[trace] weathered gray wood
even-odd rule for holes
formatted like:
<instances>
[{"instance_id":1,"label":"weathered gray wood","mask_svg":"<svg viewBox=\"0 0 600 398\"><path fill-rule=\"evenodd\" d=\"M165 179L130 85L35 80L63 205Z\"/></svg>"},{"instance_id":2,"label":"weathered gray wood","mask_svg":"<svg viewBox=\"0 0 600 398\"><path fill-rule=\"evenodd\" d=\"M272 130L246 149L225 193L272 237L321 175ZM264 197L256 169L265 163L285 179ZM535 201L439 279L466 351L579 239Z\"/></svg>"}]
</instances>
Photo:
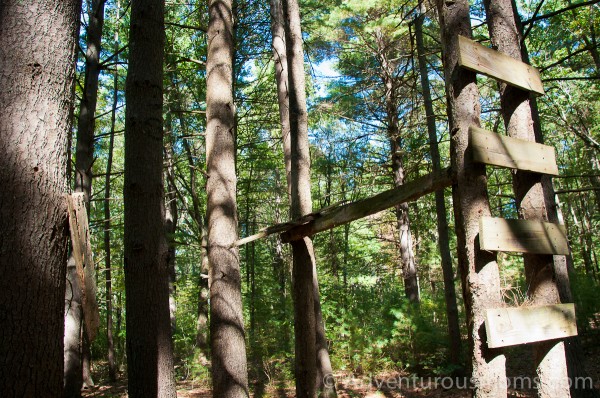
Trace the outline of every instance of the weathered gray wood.
<instances>
[{"instance_id":1,"label":"weathered gray wood","mask_svg":"<svg viewBox=\"0 0 600 398\"><path fill-rule=\"evenodd\" d=\"M561 255L569 255L569 250L565 225L529 220L509 220L501 218L485 217L480 218L480 228L479 239L481 250L497 251L531 253Z\"/></svg>"},{"instance_id":2,"label":"weathered gray wood","mask_svg":"<svg viewBox=\"0 0 600 398\"><path fill-rule=\"evenodd\" d=\"M488 347L493 348L515 345L568 337L577 335L577 329L574 304L561 304L513 308L485 309L485 324Z\"/></svg>"},{"instance_id":3,"label":"weathered gray wood","mask_svg":"<svg viewBox=\"0 0 600 398\"><path fill-rule=\"evenodd\" d=\"M282 241L288 242L342 225L389 208L399 203L412 201L432 192L451 186L452 182L449 168L435 173L431 173L401 186L381 193L369 198L346 204L329 206L318 211L311 213L296 220L267 227L252 235L234 242L231 247L240 246L276 233L282 233Z\"/></svg>"},{"instance_id":4,"label":"weathered gray wood","mask_svg":"<svg viewBox=\"0 0 600 398\"><path fill-rule=\"evenodd\" d=\"M316 214L313 220L301 225L293 227L282 233L282 242L288 242L312 235L319 232L327 230L376 213L401 203L412 201L417 199L425 195L452 185L452 181L450 169L445 169L438 172L434 172L398 187L381 193L372 197L338 207L333 209L325 214Z\"/></svg>"},{"instance_id":5,"label":"weathered gray wood","mask_svg":"<svg viewBox=\"0 0 600 398\"><path fill-rule=\"evenodd\" d=\"M530 91L539 95L543 95L544 91L541 79L538 70L531 66L492 49L486 47L463 36L459 36L460 53L459 58L459 65L465 68L499 80L508 84Z\"/></svg>"},{"instance_id":6,"label":"weathered gray wood","mask_svg":"<svg viewBox=\"0 0 600 398\"><path fill-rule=\"evenodd\" d=\"M474 161L491 165L541 173L551 175L559 175L556 159L555 152L553 147L532 142L503 136L474 126L469 127L470 139L470 144Z\"/></svg>"},{"instance_id":7,"label":"weathered gray wood","mask_svg":"<svg viewBox=\"0 0 600 398\"><path fill-rule=\"evenodd\" d=\"M84 193L80 192L71 195L67 197L69 217L70 232L72 243L72 248L77 270L81 291L84 320L89 341L93 341L96 335L99 324L99 311L96 297L95 266L92 254L87 213L85 204Z\"/></svg>"}]
</instances>

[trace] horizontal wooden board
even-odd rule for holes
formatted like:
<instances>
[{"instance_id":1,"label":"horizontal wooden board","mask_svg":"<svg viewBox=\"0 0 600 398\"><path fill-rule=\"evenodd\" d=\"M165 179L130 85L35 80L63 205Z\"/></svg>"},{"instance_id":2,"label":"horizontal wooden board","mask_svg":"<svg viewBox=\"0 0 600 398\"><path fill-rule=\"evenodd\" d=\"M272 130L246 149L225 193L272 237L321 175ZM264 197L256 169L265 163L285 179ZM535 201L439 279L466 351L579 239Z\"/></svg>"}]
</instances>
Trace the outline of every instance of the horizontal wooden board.
<instances>
[{"instance_id":1,"label":"horizontal wooden board","mask_svg":"<svg viewBox=\"0 0 600 398\"><path fill-rule=\"evenodd\" d=\"M536 93L540 95L544 94L543 86L538 70L532 66L492 49L486 47L474 41L459 35L459 65L465 68L499 80L513 86Z\"/></svg>"},{"instance_id":2,"label":"horizontal wooden board","mask_svg":"<svg viewBox=\"0 0 600 398\"><path fill-rule=\"evenodd\" d=\"M568 337L577 335L577 330L574 304L558 304L552 305L510 308L485 309L485 324L488 347L493 348L515 345Z\"/></svg>"},{"instance_id":3,"label":"horizontal wooden board","mask_svg":"<svg viewBox=\"0 0 600 398\"><path fill-rule=\"evenodd\" d=\"M501 218L485 217L480 218L479 244L482 250L560 255L566 255L570 253L567 238L566 228L562 225L552 223L530 220L509 220Z\"/></svg>"},{"instance_id":4,"label":"horizontal wooden board","mask_svg":"<svg viewBox=\"0 0 600 398\"><path fill-rule=\"evenodd\" d=\"M474 161L491 165L535 172L551 175L559 175L557 167L555 151L553 147L532 142L500 135L471 125L469 130L470 134L470 144Z\"/></svg>"}]
</instances>

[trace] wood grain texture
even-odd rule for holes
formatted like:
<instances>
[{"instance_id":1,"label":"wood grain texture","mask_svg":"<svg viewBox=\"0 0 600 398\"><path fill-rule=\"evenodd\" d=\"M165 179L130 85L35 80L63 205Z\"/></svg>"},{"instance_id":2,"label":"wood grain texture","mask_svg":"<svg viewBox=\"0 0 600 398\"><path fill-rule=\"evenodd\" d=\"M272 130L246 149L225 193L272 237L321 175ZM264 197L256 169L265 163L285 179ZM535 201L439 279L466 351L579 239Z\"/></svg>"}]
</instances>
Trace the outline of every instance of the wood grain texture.
<instances>
[{"instance_id":1,"label":"wood grain texture","mask_svg":"<svg viewBox=\"0 0 600 398\"><path fill-rule=\"evenodd\" d=\"M508 56L497 51L484 46L463 36L459 36L459 44L460 48L459 61L459 65L465 68L499 80L513 86L541 95L545 94L542 82L539 73L536 68Z\"/></svg>"},{"instance_id":2,"label":"wood grain texture","mask_svg":"<svg viewBox=\"0 0 600 398\"><path fill-rule=\"evenodd\" d=\"M515 345L568 337L577 335L577 329L574 304L561 304L527 307L486 309L485 324L488 347L493 348Z\"/></svg>"},{"instance_id":3,"label":"wood grain texture","mask_svg":"<svg viewBox=\"0 0 600 398\"><path fill-rule=\"evenodd\" d=\"M528 220L509 220L501 218L487 217L481 217L480 222L479 242L482 250L529 253L561 255L566 255L570 253L567 238L566 229L564 225L538 221Z\"/></svg>"},{"instance_id":4,"label":"wood grain texture","mask_svg":"<svg viewBox=\"0 0 600 398\"><path fill-rule=\"evenodd\" d=\"M556 161L555 151L553 147L532 142L500 135L474 126L469 127L470 139L470 144L472 151L473 161L496 166L517 169L551 175L558 175L559 173Z\"/></svg>"},{"instance_id":5,"label":"wood grain texture","mask_svg":"<svg viewBox=\"0 0 600 398\"><path fill-rule=\"evenodd\" d=\"M68 196L69 225L73 251L73 256L75 260L81 292L83 310L87 336L90 342L94 340L99 326L99 311L96 296L96 285L95 266L92 253L87 213L85 203L85 196L83 192L78 192Z\"/></svg>"}]
</instances>

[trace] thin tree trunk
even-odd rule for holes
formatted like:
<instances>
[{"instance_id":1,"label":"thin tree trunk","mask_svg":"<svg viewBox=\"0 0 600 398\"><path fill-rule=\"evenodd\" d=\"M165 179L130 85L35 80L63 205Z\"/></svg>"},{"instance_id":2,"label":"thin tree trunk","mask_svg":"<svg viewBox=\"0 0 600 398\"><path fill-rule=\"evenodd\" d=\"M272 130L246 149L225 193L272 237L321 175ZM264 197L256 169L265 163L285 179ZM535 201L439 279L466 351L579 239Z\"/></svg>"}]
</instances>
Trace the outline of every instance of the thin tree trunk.
<instances>
[{"instance_id":1,"label":"thin tree trunk","mask_svg":"<svg viewBox=\"0 0 600 398\"><path fill-rule=\"evenodd\" d=\"M114 347L113 326L112 311L113 313L112 288L112 278L111 237L111 212L110 208L111 178L113 158L115 128L116 118L116 110L118 98L118 69L115 68L113 79L113 100L111 116L111 132L109 140L108 155L105 180L104 220L104 237L105 259L106 295L107 349L109 372L109 380L115 382L117 375ZM117 10L119 9L117 4Z\"/></svg>"},{"instance_id":2,"label":"thin tree trunk","mask_svg":"<svg viewBox=\"0 0 600 398\"><path fill-rule=\"evenodd\" d=\"M278 284L279 290L279 319L283 328L283 347L287 352L290 348L290 337L288 332L288 328L286 324L287 316L287 310L286 303L287 299L286 276L289 268L286 263L283 246L280 235L278 235L275 241L273 261L274 269L274 276ZM280 212L281 198L280 193L280 175L277 169L275 172L275 187L276 191L275 206L275 223L277 224L282 222L282 218Z\"/></svg>"},{"instance_id":3,"label":"thin tree trunk","mask_svg":"<svg viewBox=\"0 0 600 398\"><path fill-rule=\"evenodd\" d=\"M208 333L209 329L209 320L208 316L209 312L209 307L208 300L210 295L209 286L209 280L208 276L209 272L208 243L208 237L207 228L202 217L201 221L201 275L199 279L198 315L196 327L196 344L202 351L205 356L208 355L209 341L209 337Z\"/></svg>"},{"instance_id":4,"label":"thin tree trunk","mask_svg":"<svg viewBox=\"0 0 600 398\"><path fill-rule=\"evenodd\" d=\"M166 192L165 219L168 247L168 276L169 298L169 315L170 319L171 333L174 334L176 329L176 313L177 309L176 296L176 251L175 234L177 229L178 215L177 201L174 172L175 172L173 145L170 143L166 149L167 157L165 177L167 189Z\"/></svg>"},{"instance_id":5,"label":"thin tree trunk","mask_svg":"<svg viewBox=\"0 0 600 398\"><path fill-rule=\"evenodd\" d=\"M210 332L212 352L212 364L213 396L221 398L249 397L244 326L242 306L239 254L237 247L230 247L237 238L237 215L235 161L236 152L235 131L235 107L233 99L233 56L234 46L232 0L209 0L208 50L207 63L207 118L206 145L208 178L207 187L208 249L210 272Z\"/></svg>"},{"instance_id":6,"label":"thin tree trunk","mask_svg":"<svg viewBox=\"0 0 600 398\"><path fill-rule=\"evenodd\" d=\"M124 220L125 282L126 289L128 386L129 397L176 397L173 369L173 350L169 317L168 266L168 256L164 222L165 218L163 174L163 121L162 117L163 101L164 19L164 0L133 0L131 4L130 43L130 55L126 85L125 162L124 200L125 214Z\"/></svg>"},{"instance_id":7,"label":"thin tree trunk","mask_svg":"<svg viewBox=\"0 0 600 398\"><path fill-rule=\"evenodd\" d=\"M284 146L284 155L290 200L290 215L293 219L312 212L312 205L310 185L310 162L304 72L304 58L300 20L300 12L297 0L285 0L281 3L273 0L271 4L273 43L280 116ZM295 335L295 359L296 393L298 397L316 397L317 391L321 391L321 395L328 398L336 396L323 319L321 311L315 258L311 238L306 238L292 242L293 264L292 277L295 319L294 325Z\"/></svg>"},{"instance_id":8,"label":"thin tree trunk","mask_svg":"<svg viewBox=\"0 0 600 398\"><path fill-rule=\"evenodd\" d=\"M385 108L388 140L390 140L391 158L394 186L398 187L404 185L405 173L401 152L401 142L399 126L399 118L397 109L398 101L398 84L395 77L394 64L387 59L386 52L387 44L383 41L382 36L378 35L377 44L379 55L382 61L382 81L385 88ZM395 207L397 226L399 237L399 247L405 294L411 303L420 303L420 292L416 262L412 246L413 242L408 209L408 203L401 203Z\"/></svg>"},{"instance_id":9,"label":"thin tree trunk","mask_svg":"<svg viewBox=\"0 0 600 398\"><path fill-rule=\"evenodd\" d=\"M199 292L198 297L198 309L196 329L196 345L204 354L203 362L207 362L206 356L208 355L209 342L208 329L208 320L209 308L208 304L209 294L209 268L207 246L208 248L208 237L205 219L201 210L201 204L198 195L196 166L193 159L192 150L187 139L183 139L183 144L186 154L188 162L188 168L190 175L190 194L192 198L192 216L196 223L199 233L201 261L200 276L198 283ZM185 131L185 127L184 119L180 118L181 128Z\"/></svg>"},{"instance_id":10,"label":"thin tree trunk","mask_svg":"<svg viewBox=\"0 0 600 398\"><path fill-rule=\"evenodd\" d=\"M438 244L440 249L441 265L443 274L444 288L450 347L450 361L454 364L458 365L462 363L460 355L462 348L460 333L459 317L454 282L454 275L449 240L449 229L446 214L446 207L444 195L444 191L435 191L438 239ZM422 10L414 21L419 71L424 102L432 163L433 172L441 170L441 165L435 118L431 94L423 37L423 24L425 16Z\"/></svg>"},{"instance_id":11,"label":"thin tree trunk","mask_svg":"<svg viewBox=\"0 0 600 398\"><path fill-rule=\"evenodd\" d=\"M538 397L570 397L564 345L563 341L534 344L534 353L539 381L537 387ZM511 0L484 0L492 44L501 52L518 60L522 60L521 37L518 16ZM500 83L502 116L509 136L535 142L536 138L529 99L529 92ZM526 277L529 287L528 296L536 305L560 303L559 291L555 281L554 260L552 255L536 255L524 254L524 260ZM549 221L541 179L541 175L517 170L513 175L513 187L520 218Z\"/></svg>"},{"instance_id":12,"label":"thin tree trunk","mask_svg":"<svg viewBox=\"0 0 600 398\"><path fill-rule=\"evenodd\" d=\"M456 225L458 260L462 282L463 294L467 316L472 390L474 397L507 397L507 389L505 365L506 360L501 350L487 348L484 327L484 309L503 305L500 289L499 271L495 253L480 250L478 241L479 223L480 216L490 216L485 166L473 163L467 152L469 125L480 125L480 105L475 73L463 69L458 66L458 35L472 37L470 23L469 4L467 0L459 0L452 2L437 0L437 6L440 18L444 71L447 93L449 125L451 137L451 159L455 182L453 189L454 209Z\"/></svg>"},{"instance_id":13,"label":"thin tree trunk","mask_svg":"<svg viewBox=\"0 0 600 398\"><path fill-rule=\"evenodd\" d=\"M184 138L182 141L187 160L190 184L189 185L189 194L192 200L192 207L190 214L197 227L199 237L200 249L200 277L198 280L198 298L196 332L196 345L202 352L203 356L201 360L203 365L208 364L208 351L209 345L208 326L208 318L209 308L208 304L209 294L209 281L208 277L209 271L207 247L207 231L205 219L200 198L198 194L197 171L197 166L194 160L195 157L188 139ZM183 96L176 86L174 90L175 96L176 109L185 109L185 104ZM179 112L179 121L181 128L184 133L188 130L186 119Z\"/></svg>"},{"instance_id":14,"label":"thin tree trunk","mask_svg":"<svg viewBox=\"0 0 600 398\"><path fill-rule=\"evenodd\" d=\"M0 253L0 273L0 359L0 390L6 396L33 397L63 397L64 326L65 292L68 240L66 195L68 191L67 181L68 145L72 118L75 53L80 4L76 0L40 1L6 0L0 4L0 206Z\"/></svg>"},{"instance_id":15,"label":"thin tree trunk","mask_svg":"<svg viewBox=\"0 0 600 398\"><path fill-rule=\"evenodd\" d=\"M105 270L106 284L106 314L107 352L109 371L109 380L112 382L116 381L117 375L117 369L115 355L113 328L113 318L112 314L113 310L112 275L111 240L111 215L110 204L112 167L114 150L114 142L116 122L116 115L118 100L118 69L116 66L113 75L113 98L111 116L111 129L109 141L107 165L106 169L105 182L104 221ZM119 36L118 29L115 29L113 53L115 54L115 62L118 62ZM120 1L117 0L116 7L116 15L120 15Z\"/></svg>"}]
</instances>

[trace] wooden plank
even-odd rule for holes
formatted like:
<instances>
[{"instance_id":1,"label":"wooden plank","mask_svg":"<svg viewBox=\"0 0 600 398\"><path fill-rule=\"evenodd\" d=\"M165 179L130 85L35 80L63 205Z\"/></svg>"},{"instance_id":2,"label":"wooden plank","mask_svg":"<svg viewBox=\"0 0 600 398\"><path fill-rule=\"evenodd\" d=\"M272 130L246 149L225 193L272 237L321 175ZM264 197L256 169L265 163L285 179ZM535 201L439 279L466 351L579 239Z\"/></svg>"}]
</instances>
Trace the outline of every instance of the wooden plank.
<instances>
[{"instance_id":1,"label":"wooden plank","mask_svg":"<svg viewBox=\"0 0 600 398\"><path fill-rule=\"evenodd\" d=\"M500 135L474 126L469 127L470 137L470 144L474 161L491 165L529 171L551 175L559 175L556 159L555 151L553 147L532 142Z\"/></svg>"},{"instance_id":2,"label":"wooden plank","mask_svg":"<svg viewBox=\"0 0 600 398\"><path fill-rule=\"evenodd\" d=\"M332 205L289 222L277 224L264 228L257 233L234 242L231 247L240 246L276 233L281 233L283 242L288 242L326 230L384 210L397 204L414 200L429 193L439 190L452 185L450 168L418 178L414 181L384 192L369 198L341 205Z\"/></svg>"},{"instance_id":3,"label":"wooden plank","mask_svg":"<svg viewBox=\"0 0 600 398\"><path fill-rule=\"evenodd\" d=\"M465 68L499 80L510 85L541 95L545 94L539 73L536 68L523 62L514 59L509 56L492 49L486 47L474 41L459 35L459 45L460 49L459 58L459 65Z\"/></svg>"},{"instance_id":4,"label":"wooden plank","mask_svg":"<svg viewBox=\"0 0 600 398\"><path fill-rule=\"evenodd\" d=\"M80 287L81 291L82 303L86 333L90 342L94 340L99 326L99 311L96 296L95 267L92 254L87 213L83 193L75 193L67 197L69 217L70 232L72 244L73 255L75 260Z\"/></svg>"},{"instance_id":5,"label":"wooden plank","mask_svg":"<svg viewBox=\"0 0 600 398\"><path fill-rule=\"evenodd\" d=\"M491 251L499 251L543 254L566 255L570 254L565 225L551 223L531 220L509 220L501 218L485 217L481 217L480 222L479 241L481 249Z\"/></svg>"},{"instance_id":6,"label":"wooden plank","mask_svg":"<svg viewBox=\"0 0 600 398\"><path fill-rule=\"evenodd\" d=\"M325 214L319 214L312 220L307 223L297 226L291 228L281 234L282 241L286 243L295 240L321 232L379 212L401 203L413 201L425 195L442 189L452 185L452 181L450 169L445 169L438 172L434 172L398 187L381 193L372 197L344 205L333 209Z\"/></svg>"},{"instance_id":7,"label":"wooden plank","mask_svg":"<svg viewBox=\"0 0 600 398\"><path fill-rule=\"evenodd\" d=\"M485 324L488 347L493 348L564 338L577 335L577 330L574 304L562 304L526 307L485 309Z\"/></svg>"}]
</instances>

